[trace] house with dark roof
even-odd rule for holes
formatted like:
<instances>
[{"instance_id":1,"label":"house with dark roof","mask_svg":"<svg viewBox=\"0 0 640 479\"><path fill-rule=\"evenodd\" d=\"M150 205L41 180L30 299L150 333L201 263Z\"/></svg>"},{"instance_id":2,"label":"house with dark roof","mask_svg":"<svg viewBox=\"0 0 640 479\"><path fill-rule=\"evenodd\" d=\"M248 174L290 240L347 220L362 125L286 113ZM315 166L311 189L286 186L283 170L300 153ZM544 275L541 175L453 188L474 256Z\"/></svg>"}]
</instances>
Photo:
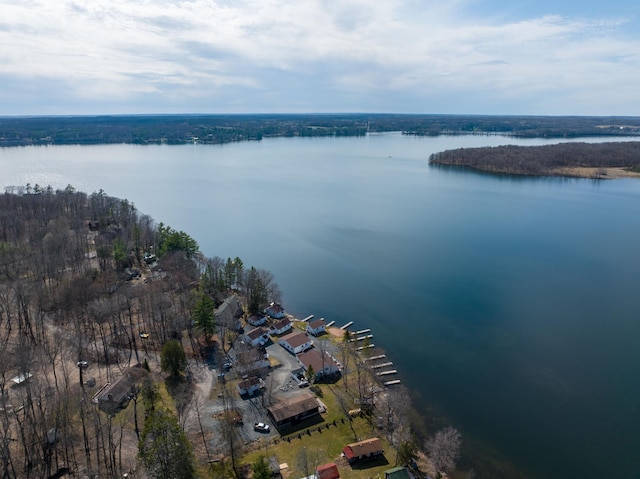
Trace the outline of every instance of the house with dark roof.
<instances>
[{"instance_id":1,"label":"house with dark roof","mask_svg":"<svg viewBox=\"0 0 640 479\"><path fill-rule=\"evenodd\" d=\"M256 313L258 314L253 314L248 317L247 319L247 323L255 327L263 325L267 322L267 316L261 313Z\"/></svg>"},{"instance_id":2,"label":"house with dark roof","mask_svg":"<svg viewBox=\"0 0 640 479\"><path fill-rule=\"evenodd\" d=\"M276 428L280 428L292 425L309 418L320 415L320 406L314 395L305 391L295 396L284 399L280 401L276 404L267 408L270 415Z\"/></svg>"},{"instance_id":3,"label":"house with dark roof","mask_svg":"<svg viewBox=\"0 0 640 479\"><path fill-rule=\"evenodd\" d=\"M339 374L341 370L341 366L333 356L327 351L322 352L316 349L310 349L297 355L298 362L306 373L311 367L315 373L315 380L320 380L327 377Z\"/></svg>"},{"instance_id":4,"label":"house with dark roof","mask_svg":"<svg viewBox=\"0 0 640 479\"><path fill-rule=\"evenodd\" d=\"M292 325L291 321L287 318L285 318L278 321L272 325L270 329L271 329L272 334L280 335L292 329Z\"/></svg>"},{"instance_id":5,"label":"house with dark roof","mask_svg":"<svg viewBox=\"0 0 640 479\"><path fill-rule=\"evenodd\" d=\"M313 343L311 339L306 334L299 331L295 331L280 338L278 342L279 344L290 352L295 355L313 347Z\"/></svg>"},{"instance_id":6,"label":"house with dark roof","mask_svg":"<svg viewBox=\"0 0 640 479\"><path fill-rule=\"evenodd\" d=\"M240 381L236 386L238 393L242 396L251 396L255 394L264 387L264 382L258 377L252 377L245 380Z\"/></svg>"},{"instance_id":7,"label":"house with dark roof","mask_svg":"<svg viewBox=\"0 0 640 479\"><path fill-rule=\"evenodd\" d=\"M400 466L384 471L384 479L414 479L413 475L405 467Z\"/></svg>"},{"instance_id":8,"label":"house with dark roof","mask_svg":"<svg viewBox=\"0 0 640 479\"><path fill-rule=\"evenodd\" d=\"M347 445L343 447L343 454L350 464L354 463L361 460L382 455L384 452L381 441L377 438L371 438L369 439Z\"/></svg>"},{"instance_id":9,"label":"house with dark roof","mask_svg":"<svg viewBox=\"0 0 640 479\"><path fill-rule=\"evenodd\" d=\"M242 324L239 319L244 315L239 295L234 294L226 298L220 306L216 309L215 313L216 321L221 324L232 330L242 330Z\"/></svg>"},{"instance_id":10,"label":"house with dark roof","mask_svg":"<svg viewBox=\"0 0 640 479\"><path fill-rule=\"evenodd\" d=\"M113 414L127 407L129 402L133 397L135 393L135 382L128 376L126 375L121 377L116 381L112 383L108 383L98 394L93 401L98 403L98 407L103 411L109 414Z\"/></svg>"},{"instance_id":11,"label":"house with dark roof","mask_svg":"<svg viewBox=\"0 0 640 479\"><path fill-rule=\"evenodd\" d=\"M324 319L316 319L318 320L313 320L308 323L306 328L306 332L316 337L326 332L326 324Z\"/></svg>"},{"instance_id":12,"label":"house with dark roof","mask_svg":"<svg viewBox=\"0 0 640 479\"><path fill-rule=\"evenodd\" d=\"M271 303L269 306L264 309L264 313L265 313L272 318L276 319L280 319L285 317L285 311L281 304L277 303Z\"/></svg>"},{"instance_id":13,"label":"house with dark roof","mask_svg":"<svg viewBox=\"0 0 640 479\"><path fill-rule=\"evenodd\" d=\"M262 375L263 372L270 367L269 357L265 349L261 347L253 347L246 343L243 348L238 345L236 346L235 365L236 372L241 376L248 375L251 373L255 373L255 375Z\"/></svg>"},{"instance_id":14,"label":"house with dark roof","mask_svg":"<svg viewBox=\"0 0 640 479\"><path fill-rule=\"evenodd\" d=\"M244 340L249 344L254 347L260 346L264 346L268 342L270 338L268 330L262 327L258 327L251 330L247 332L243 335Z\"/></svg>"}]
</instances>

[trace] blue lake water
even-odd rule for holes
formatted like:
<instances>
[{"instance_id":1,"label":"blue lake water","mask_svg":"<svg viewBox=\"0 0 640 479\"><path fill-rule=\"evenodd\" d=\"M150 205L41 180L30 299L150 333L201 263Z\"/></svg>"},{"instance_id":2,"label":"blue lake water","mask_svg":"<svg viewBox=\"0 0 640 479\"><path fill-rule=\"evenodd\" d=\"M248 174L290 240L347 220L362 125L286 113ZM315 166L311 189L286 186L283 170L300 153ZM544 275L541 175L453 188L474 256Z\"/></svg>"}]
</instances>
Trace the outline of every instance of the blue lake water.
<instances>
[{"instance_id":1,"label":"blue lake water","mask_svg":"<svg viewBox=\"0 0 640 479\"><path fill-rule=\"evenodd\" d=\"M429 153L466 146L551 143L543 140L516 140L493 136L417 138L381 133L362 138L276 139L226 145L139 146L127 145L67 146L0 149L0 185L50 184L58 189L70 184L89 193L103 188L107 194L132 200L141 212L195 237L206 256L241 257L245 264L271 270L283 290L285 308L301 317L310 314L373 329L375 344L385 348L401 373L402 381L414 392L416 407L424 414L444 420L463 431L469 457L491 457L508 462L528 477L599 478L612 473L621 478L640 478L640 180L593 181L580 179L499 177L457 169L427 166ZM479 477L490 477L485 461L472 460Z\"/></svg>"}]
</instances>

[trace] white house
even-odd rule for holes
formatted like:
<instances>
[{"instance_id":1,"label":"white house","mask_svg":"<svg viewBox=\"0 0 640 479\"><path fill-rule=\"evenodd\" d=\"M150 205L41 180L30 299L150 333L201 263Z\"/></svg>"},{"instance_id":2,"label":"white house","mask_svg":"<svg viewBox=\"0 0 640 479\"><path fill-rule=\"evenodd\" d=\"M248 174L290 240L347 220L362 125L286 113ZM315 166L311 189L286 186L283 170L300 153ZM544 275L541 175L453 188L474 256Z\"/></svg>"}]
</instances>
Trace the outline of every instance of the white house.
<instances>
[{"instance_id":1,"label":"white house","mask_svg":"<svg viewBox=\"0 0 640 479\"><path fill-rule=\"evenodd\" d=\"M265 307L264 313L275 319L280 319L285 317L285 311L283 307L278 303L271 303L266 309Z\"/></svg>"},{"instance_id":2,"label":"white house","mask_svg":"<svg viewBox=\"0 0 640 479\"><path fill-rule=\"evenodd\" d=\"M264 382L258 377L252 377L237 383L237 389L238 393L242 396L247 395L251 396L258 392L260 389L264 387Z\"/></svg>"},{"instance_id":3,"label":"white house","mask_svg":"<svg viewBox=\"0 0 640 479\"><path fill-rule=\"evenodd\" d=\"M279 344L290 352L295 355L313 347L313 343L311 339L304 332L295 331L279 339Z\"/></svg>"},{"instance_id":4,"label":"white house","mask_svg":"<svg viewBox=\"0 0 640 479\"><path fill-rule=\"evenodd\" d=\"M292 329L292 325L291 321L287 318L285 318L278 321L271 326L271 330L272 334L280 335Z\"/></svg>"},{"instance_id":5,"label":"white house","mask_svg":"<svg viewBox=\"0 0 640 479\"><path fill-rule=\"evenodd\" d=\"M257 327L262 325L266 323L267 319L267 317L263 314L259 313L257 314L253 314L248 317L247 322L252 326Z\"/></svg>"},{"instance_id":6,"label":"white house","mask_svg":"<svg viewBox=\"0 0 640 479\"><path fill-rule=\"evenodd\" d=\"M236 360L235 369L238 374L242 376L247 375L251 373L258 372L268 369L270 365L269 357L265 350L259 350L246 344L244 349L240 348L238 344L236 347Z\"/></svg>"},{"instance_id":7,"label":"white house","mask_svg":"<svg viewBox=\"0 0 640 479\"><path fill-rule=\"evenodd\" d=\"M316 380L322 379L322 378L340 373L341 369L341 365L331 354L326 351L323 353L316 349L311 349L297 355L298 361L306 373L311 366L315 372Z\"/></svg>"},{"instance_id":8,"label":"white house","mask_svg":"<svg viewBox=\"0 0 640 479\"><path fill-rule=\"evenodd\" d=\"M260 346L264 346L268 342L270 338L268 331L265 328L259 327L251 330L247 332L243 335L245 341L249 344L254 347Z\"/></svg>"},{"instance_id":9,"label":"white house","mask_svg":"<svg viewBox=\"0 0 640 479\"><path fill-rule=\"evenodd\" d=\"M306 328L306 332L314 336L318 336L326 332L326 324L323 318L322 319L314 320L308 323Z\"/></svg>"}]
</instances>

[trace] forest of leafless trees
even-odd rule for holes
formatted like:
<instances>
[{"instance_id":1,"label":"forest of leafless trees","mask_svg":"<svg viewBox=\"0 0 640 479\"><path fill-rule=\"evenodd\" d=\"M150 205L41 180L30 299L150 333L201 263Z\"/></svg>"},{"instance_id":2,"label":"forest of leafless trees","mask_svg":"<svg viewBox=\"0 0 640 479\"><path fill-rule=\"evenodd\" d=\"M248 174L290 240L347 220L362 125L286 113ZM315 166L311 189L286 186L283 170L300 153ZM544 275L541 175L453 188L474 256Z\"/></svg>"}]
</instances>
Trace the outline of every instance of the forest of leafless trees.
<instances>
[{"instance_id":1,"label":"forest of leafless trees","mask_svg":"<svg viewBox=\"0 0 640 479\"><path fill-rule=\"evenodd\" d=\"M454 149L432 154L429 160L430 164L439 165L465 166L486 172L517 175L550 176L566 176L571 174L561 169L581 167L586 168L627 168L633 171L640 171L640 142L622 142L588 143L578 142L539 146L518 146L510 145L494 147L468 148Z\"/></svg>"},{"instance_id":2,"label":"forest of leafless trees","mask_svg":"<svg viewBox=\"0 0 640 479\"><path fill-rule=\"evenodd\" d=\"M88 195L69 186L63 190L28 185L8 188L0 196L0 380L0 478L28 477L35 478L61 477L69 472L88 477L121 477L136 467L139 446L148 436L147 424L173 431L175 419L162 412L152 415L154 401L138 401L137 392L132 399L137 406L126 410L126 415L106 414L95 406L96 391L104 384L114 383L137 367L137 380L145 374L140 366L159 365L162 346L175 338L196 360L202 351L202 343L194 337L192 315L203 290L215 300L217 293L239 286L244 275L241 259L203 258L195 241L184 232L174 230L139 213L129 201L110 197L101 191ZM278 291L267 271L250 269L254 302ZM143 416L137 407L146 403ZM142 397L155 397L152 390ZM180 416L180 403L174 406Z\"/></svg>"}]
</instances>

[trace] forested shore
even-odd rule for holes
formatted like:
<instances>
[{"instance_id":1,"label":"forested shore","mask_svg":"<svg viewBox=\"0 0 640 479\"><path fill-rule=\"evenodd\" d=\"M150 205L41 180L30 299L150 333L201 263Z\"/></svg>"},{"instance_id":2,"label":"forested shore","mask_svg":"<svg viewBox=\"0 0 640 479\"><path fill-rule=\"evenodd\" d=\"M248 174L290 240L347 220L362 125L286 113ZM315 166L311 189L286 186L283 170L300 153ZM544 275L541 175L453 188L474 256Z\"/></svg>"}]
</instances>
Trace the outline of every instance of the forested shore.
<instances>
[{"instance_id":1,"label":"forested shore","mask_svg":"<svg viewBox=\"0 0 640 479\"><path fill-rule=\"evenodd\" d=\"M270 114L93 116L0 117L0 146L130 143L128 144L179 144L190 143L219 144L242 141L257 141L269 137L296 137L361 136L371 133L399 131L406 135L425 136L478 134L501 135L523 138L572 138L592 136L627 136L640 134L640 117L578 117L462 115L357 114Z\"/></svg>"},{"instance_id":2,"label":"forested shore","mask_svg":"<svg viewBox=\"0 0 640 479\"><path fill-rule=\"evenodd\" d=\"M640 174L640 142L576 143L562 143L553 145L533 146L522 146L508 145L493 147L469 148L454 149L432 154L429 159L430 165L440 165L463 166L486 172L501 174L539 176L567 176L605 178L612 176L610 169L623 169L631 174L636 173Z\"/></svg>"}]
</instances>

